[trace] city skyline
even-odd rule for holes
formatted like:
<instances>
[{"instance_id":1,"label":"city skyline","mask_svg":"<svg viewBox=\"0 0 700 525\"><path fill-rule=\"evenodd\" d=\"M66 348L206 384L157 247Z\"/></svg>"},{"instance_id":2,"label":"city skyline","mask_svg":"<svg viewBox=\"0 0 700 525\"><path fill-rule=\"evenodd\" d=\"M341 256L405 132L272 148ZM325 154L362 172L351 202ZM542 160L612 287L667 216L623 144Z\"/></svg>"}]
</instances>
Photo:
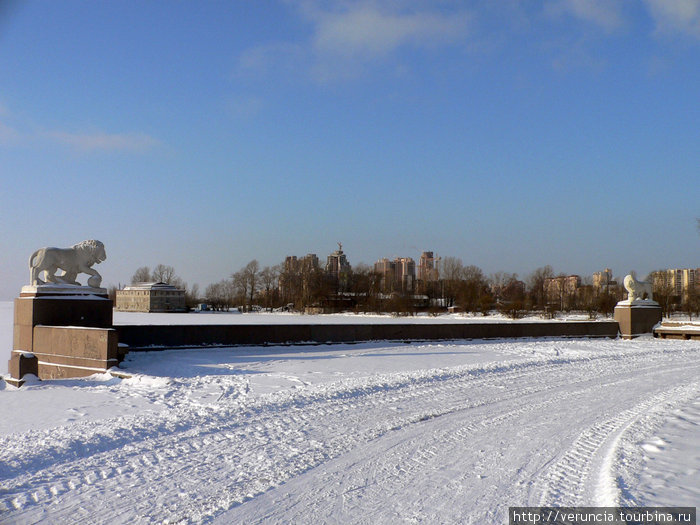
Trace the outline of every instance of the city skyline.
<instances>
[{"instance_id":1,"label":"city skyline","mask_svg":"<svg viewBox=\"0 0 700 525\"><path fill-rule=\"evenodd\" d=\"M439 281L444 278L442 267L443 263L458 264L461 268L474 267L483 272L483 276L488 281L513 279L524 284L533 273L538 273L548 267L552 275L544 279L553 281L577 279L576 288L586 284L600 289L607 284L620 285L627 272L615 273L611 268L602 266L591 273L583 274L556 269L547 264L525 273L502 271L484 272L482 268L463 260L462 258L448 255L444 257L432 251L423 250L418 258L414 258L407 254L378 257L373 264L363 261L352 262L342 247L342 242L337 242L338 249L321 258L316 252L308 252L303 255L287 254L280 262L269 264L262 264L256 259L247 262L257 262L259 271L269 267L281 274L289 271L293 273L308 271L315 269L322 272L333 280L338 281L342 272L352 272L358 269L365 271L369 270L386 277L387 272L396 272L396 286L406 292L414 291L417 282ZM700 268L657 268L638 278L651 278L653 273L689 272L694 276L696 272L700 272ZM234 278L237 271L243 271L242 267L233 270L231 274L221 277L218 281ZM176 268L166 267L176 279L181 280ZM407 274L412 278L410 284L399 284ZM120 283L123 287L134 283L133 275L131 280ZM137 270L156 270L155 267L146 266ZM137 283L158 282L152 278ZM185 280L185 285L200 284L199 282L189 282ZM687 275L682 279L689 280ZM636 270L630 272L637 274Z\"/></svg>"},{"instance_id":2,"label":"city skyline","mask_svg":"<svg viewBox=\"0 0 700 525\"><path fill-rule=\"evenodd\" d=\"M201 287L229 276L253 258L264 266L281 263L287 254L305 252L328 254L341 238L350 262L372 265L379 257L416 257L425 250L462 259L489 274L502 271L524 276L548 264L558 273L589 275L609 266L619 277L633 270L642 277L659 268L697 268L700 254L698 191L700 92L700 1L674 2L657 0L621 1L487 2L297 1L254 3L99 2L29 0L0 5L0 115L0 299L12 299L28 281L27 258L40 246L66 247L89 238L104 241L108 259L98 266L105 286L125 284L139 266L172 265L184 281Z\"/></svg>"}]
</instances>

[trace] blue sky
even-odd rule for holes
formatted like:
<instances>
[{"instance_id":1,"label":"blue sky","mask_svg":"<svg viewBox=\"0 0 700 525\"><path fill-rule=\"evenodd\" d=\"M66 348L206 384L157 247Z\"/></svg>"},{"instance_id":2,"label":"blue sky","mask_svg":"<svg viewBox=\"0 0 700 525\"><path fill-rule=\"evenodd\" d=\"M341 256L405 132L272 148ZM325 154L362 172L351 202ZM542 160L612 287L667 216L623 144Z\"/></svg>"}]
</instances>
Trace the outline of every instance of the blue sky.
<instances>
[{"instance_id":1,"label":"blue sky","mask_svg":"<svg viewBox=\"0 0 700 525\"><path fill-rule=\"evenodd\" d=\"M700 267L700 243L695 218L700 216L700 0L407 1L63 2L2 2L0 23L0 298L12 298L28 280L27 257L40 246L68 246L90 237L104 241L109 259L98 267L106 285L126 282L140 265L171 264L186 281L204 286L226 277L253 258L272 266L291 254L317 253L323 261L341 240L351 263L372 263L381 257L412 256L426 249L480 266L485 272L517 272L521 277L548 263L558 272L588 275L607 266L619 277L633 269L642 275L660 267Z\"/></svg>"}]
</instances>

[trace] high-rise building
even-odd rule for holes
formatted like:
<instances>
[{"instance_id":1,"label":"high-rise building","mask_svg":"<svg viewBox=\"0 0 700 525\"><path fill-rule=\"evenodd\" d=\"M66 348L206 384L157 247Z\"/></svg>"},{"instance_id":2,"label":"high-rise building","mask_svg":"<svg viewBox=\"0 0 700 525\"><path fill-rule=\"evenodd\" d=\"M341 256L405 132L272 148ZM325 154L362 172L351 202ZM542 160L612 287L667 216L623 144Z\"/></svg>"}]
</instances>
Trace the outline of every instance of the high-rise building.
<instances>
[{"instance_id":1,"label":"high-rise building","mask_svg":"<svg viewBox=\"0 0 700 525\"><path fill-rule=\"evenodd\" d=\"M395 281L398 288L403 291L410 292L414 291L416 275L415 270L415 261L409 257L407 258L397 258L395 261Z\"/></svg>"},{"instance_id":2,"label":"high-rise building","mask_svg":"<svg viewBox=\"0 0 700 525\"><path fill-rule=\"evenodd\" d=\"M680 298L684 301L686 300L690 291L697 291L700 284L700 268L692 269L669 269L653 273L653 284L655 288L661 288L671 295Z\"/></svg>"},{"instance_id":3,"label":"high-rise building","mask_svg":"<svg viewBox=\"0 0 700 525\"><path fill-rule=\"evenodd\" d=\"M415 288L416 275L415 261L411 258L402 258L398 257L392 261L387 258L379 259L374 266L374 272L381 274L381 287L385 292L398 291L412 292Z\"/></svg>"},{"instance_id":4,"label":"high-rise building","mask_svg":"<svg viewBox=\"0 0 700 525\"><path fill-rule=\"evenodd\" d=\"M285 258L284 271L290 273L308 272L319 268L319 260L316 254L311 254L311 253L299 258L296 256L288 256Z\"/></svg>"},{"instance_id":5,"label":"high-rise building","mask_svg":"<svg viewBox=\"0 0 700 525\"><path fill-rule=\"evenodd\" d=\"M598 289L607 287L608 286L614 285L617 283L613 279L613 274L611 269L607 268L603 271L599 272L595 272L593 275L593 286Z\"/></svg>"},{"instance_id":6,"label":"high-rise building","mask_svg":"<svg viewBox=\"0 0 700 525\"><path fill-rule=\"evenodd\" d=\"M390 291L393 289L395 272L396 272L396 267L395 263L387 258L383 258L374 263L374 271L382 276L380 286L383 291Z\"/></svg>"},{"instance_id":7,"label":"high-rise building","mask_svg":"<svg viewBox=\"0 0 700 525\"><path fill-rule=\"evenodd\" d=\"M329 280L338 286L341 291L347 283L347 278L352 266L347 262L347 258L342 249L342 243L338 243L338 250L329 255L328 254L325 270Z\"/></svg>"},{"instance_id":8,"label":"high-rise building","mask_svg":"<svg viewBox=\"0 0 700 525\"><path fill-rule=\"evenodd\" d=\"M439 281L439 268L438 268L440 257L435 257L432 251L423 251L419 260L417 279L421 281L426 282Z\"/></svg>"}]
</instances>

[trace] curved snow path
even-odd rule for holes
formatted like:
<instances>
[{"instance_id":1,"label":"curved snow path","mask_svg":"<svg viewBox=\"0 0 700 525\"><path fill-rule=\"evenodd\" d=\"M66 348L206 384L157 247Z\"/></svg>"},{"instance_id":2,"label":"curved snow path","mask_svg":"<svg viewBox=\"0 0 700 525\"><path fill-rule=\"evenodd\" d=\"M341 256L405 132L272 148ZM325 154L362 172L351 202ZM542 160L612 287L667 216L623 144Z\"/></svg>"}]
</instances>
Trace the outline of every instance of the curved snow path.
<instances>
[{"instance_id":1,"label":"curved snow path","mask_svg":"<svg viewBox=\"0 0 700 525\"><path fill-rule=\"evenodd\" d=\"M59 428L0 438L0 521L80 523L300 523L323 522L394 523L398 522L505 523L509 505L612 505L620 501L625 481L620 475L620 450L651 417L693 403L700 391L700 347L695 343L657 343L651 340L639 347L623 342L543 342L541 346L562 346L563 356L541 355L483 364L373 375L310 386L249 398L245 379L235 375L214 379L221 392L215 402L205 403L191 393L199 388L212 388L212 378L173 379L158 397L167 410L96 421L86 421ZM600 346L600 352L566 354L568 345Z\"/></svg>"}]
</instances>

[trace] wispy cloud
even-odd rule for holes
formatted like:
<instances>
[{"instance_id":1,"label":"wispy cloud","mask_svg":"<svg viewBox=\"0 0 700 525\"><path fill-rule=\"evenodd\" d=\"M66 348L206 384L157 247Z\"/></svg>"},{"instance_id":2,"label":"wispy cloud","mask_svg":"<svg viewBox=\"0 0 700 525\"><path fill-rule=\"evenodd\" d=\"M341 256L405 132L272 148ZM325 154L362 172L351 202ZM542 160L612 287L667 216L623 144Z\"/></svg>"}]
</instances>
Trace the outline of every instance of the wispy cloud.
<instances>
[{"instance_id":1,"label":"wispy cloud","mask_svg":"<svg viewBox=\"0 0 700 525\"><path fill-rule=\"evenodd\" d=\"M311 30L309 37L301 43L278 43L265 45L248 50L239 56L239 70L248 72L269 70L310 73L317 80L354 77L363 72L371 65L386 62L402 48L410 46L424 49L456 44L466 40L471 15L463 9L446 12L435 7L432 3L390 2L333 2L303 1L294 4L303 18L310 24Z\"/></svg>"},{"instance_id":2,"label":"wispy cloud","mask_svg":"<svg viewBox=\"0 0 700 525\"><path fill-rule=\"evenodd\" d=\"M7 146L24 146L35 143L50 142L69 147L79 152L108 152L141 153L162 145L161 141L154 137L147 134L138 132L124 133L106 133L101 131L71 132L60 129L56 129L48 131L43 127L11 112L4 104L0 101L0 145Z\"/></svg>"},{"instance_id":3,"label":"wispy cloud","mask_svg":"<svg viewBox=\"0 0 700 525\"><path fill-rule=\"evenodd\" d=\"M622 12L622 6L620 0L558 0L558 1L547 4L545 9L551 14L556 15L568 15L598 27L610 33L623 25L624 20Z\"/></svg>"},{"instance_id":4,"label":"wispy cloud","mask_svg":"<svg viewBox=\"0 0 700 525\"><path fill-rule=\"evenodd\" d=\"M313 47L318 54L340 57L357 57L367 60L371 60L385 57L405 45L420 47L448 44L462 39L465 35L469 18L465 12L449 13L432 12L427 10L408 12L387 9L371 4L363 4L340 11L328 11L317 9L307 11L309 17L315 24L315 33L313 37Z\"/></svg>"},{"instance_id":5,"label":"wispy cloud","mask_svg":"<svg viewBox=\"0 0 700 525\"><path fill-rule=\"evenodd\" d=\"M573 37L577 48L557 53L552 63L554 68L562 71L583 68L599 71L605 67L605 60L598 57L594 48L602 39L638 29L646 16L650 16L656 25L656 32L671 35L689 35L700 38L700 0L642 0L635 2L624 0L553 0L542 4L510 0L479 0L467 3L449 1L411 0L286 0L307 26L308 34L300 40L267 43L244 51L239 57L237 72L247 74L270 74L280 78L297 78L301 76L323 83L347 79L356 79L377 71L407 71L407 61L404 51L462 49L468 52L481 44L498 40L516 42L525 35L548 47L555 41L563 49Z\"/></svg>"},{"instance_id":6,"label":"wispy cloud","mask_svg":"<svg viewBox=\"0 0 700 525\"><path fill-rule=\"evenodd\" d=\"M675 36L682 34L700 38L700 0L644 0L635 7L647 10L655 24L657 33ZM612 32L630 21L625 15L625 8L629 8L631 4L616 0L558 0L545 8L551 13L571 15L578 19L600 27L608 32Z\"/></svg>"},{"instance_id":7,"label":"wispy cloud","mask_svg":"<svg viewBox=\"0 0 700 525\"><path fill-rule=\"evenodd\" d=\"M657 32L665 34L674 35L681 33L700 39L700 0L644 0L655 22Z\"/></svg>"},{"instance_id":8,"label":"wispy cloud","mask_svg":"<svg viewBox=\"0 0 700 525\"><path fill-rule=\"evenodd\" d=\"M49 138L83 152L94 152L98 151L109 152L125 152L140 153L160 145L160 141L152 136L142 133L110 134L101 132L87 133L71 133L63 131L53 131L46 134Z\"/></svg>"}]
</instances>

